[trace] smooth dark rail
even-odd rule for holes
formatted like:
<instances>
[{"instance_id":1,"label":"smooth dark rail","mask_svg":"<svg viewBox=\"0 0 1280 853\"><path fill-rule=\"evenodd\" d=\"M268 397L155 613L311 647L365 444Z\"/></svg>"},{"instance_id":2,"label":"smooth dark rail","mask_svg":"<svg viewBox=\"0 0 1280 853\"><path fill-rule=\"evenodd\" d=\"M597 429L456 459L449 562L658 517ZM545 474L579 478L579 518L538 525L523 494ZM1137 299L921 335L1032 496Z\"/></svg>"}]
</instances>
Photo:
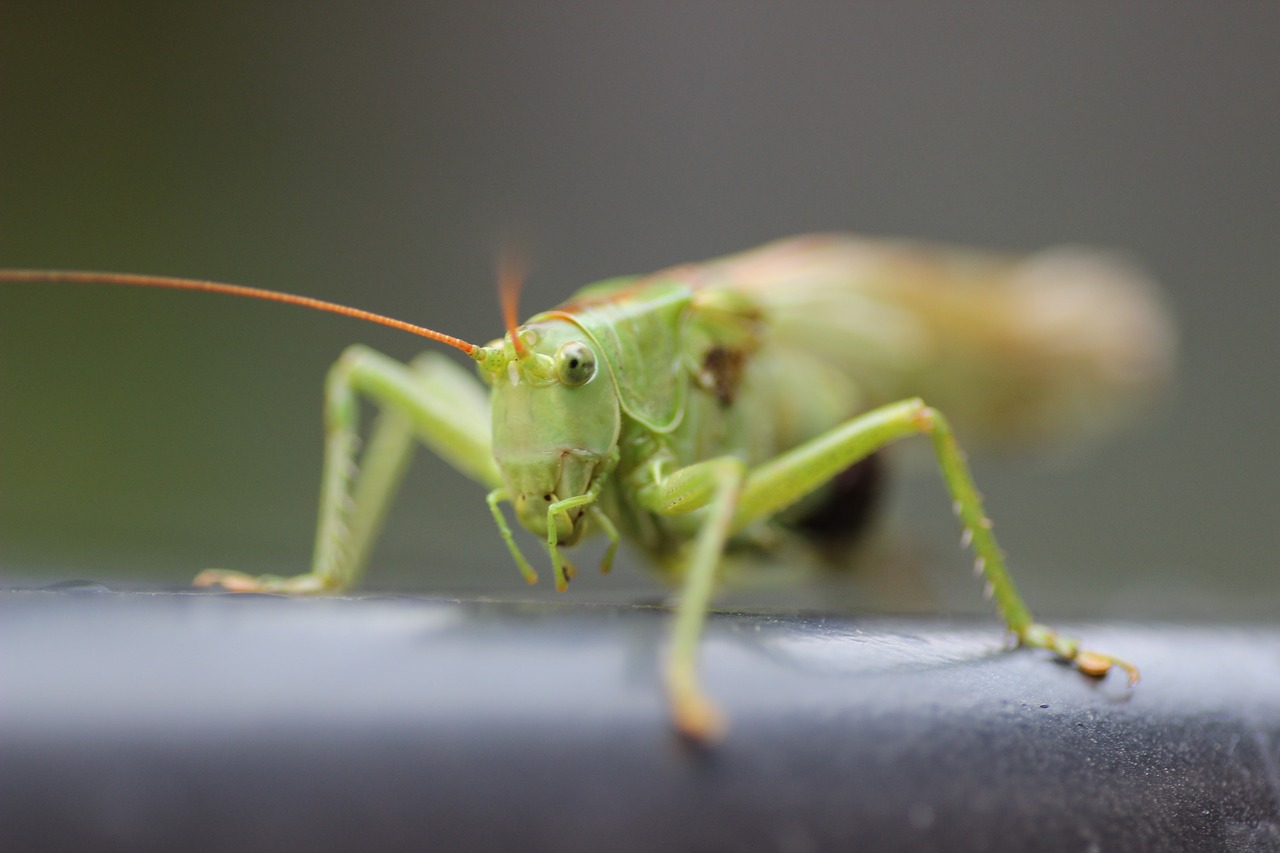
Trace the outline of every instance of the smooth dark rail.
<instances>
[{"instance_id":1,"label":"smooth dark rail","mask_svg":"<svg viewBox=\"0 0 1280 853\"><path fill-rule=\"evenodd\" d=\"M199 593L95 593L88 590L0 592L0 849L138 850L816 850L1280 849L1280 628L1078 625L1091 644L1138 662L1144 681L1132 692L1115 676L1098 683L1027 651L1008 651L995 621L715 614L702 651L706 683L732 723L725 743L707 754L691 751L669 733L656 666L669 622L661 608L374 597L309 600Z\"/></svg>"}]
</instances>

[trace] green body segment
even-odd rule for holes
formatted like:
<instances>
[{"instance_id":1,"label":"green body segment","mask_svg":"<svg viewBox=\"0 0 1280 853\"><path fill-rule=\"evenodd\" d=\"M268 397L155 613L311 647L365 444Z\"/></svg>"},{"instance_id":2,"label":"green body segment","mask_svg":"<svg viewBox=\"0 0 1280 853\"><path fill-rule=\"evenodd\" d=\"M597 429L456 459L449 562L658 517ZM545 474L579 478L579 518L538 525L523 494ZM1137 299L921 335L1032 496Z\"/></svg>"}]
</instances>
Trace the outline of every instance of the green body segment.
<instances>
[{"instance_id":1,"label":"green body segment","mask_svg":"<svg viewBox=\"0 0 1280 853\"><path fill-rule=\"evenodd\" d=\"M737 535L746 535L821 491L836 475L884 446L917 433L931 437L941 473L981 572L1007 626L1023 644L1050 650L1095 676L1118 664L1136 680L1132 667L1106 655L1087 652L1036 622L1014 587L950 424L938 411L955 409L957 427L984 440L1021 440L1089 430L1160 381L1168 361L1168 331L1144 281L1107 262L1033 258L1022 261L958 250L817 235L785 241L716 261L592 285L558 308L535 316L515 333L471 353L489 387L489 403L454 364L435 357L404 367L362 348L353 348L334 369L328 388L328 438L316 554L311 573L294 578L254 578L218 571L199 579L241 589L340 590L357 583L413 442L420 442L490 489L488 501L501 534L527 581L538 575L518 546L501 508L511 502L521 525L546 541L557 587L563 589L574 571L559 552L595 531L610 537L605 570L621 537L631 540L682 587L665 674L676 727L695 739L714 739L722 721L695 677L697 641L724 553ZM372 398L384 410L355 479L357 394ZM1040 335L1023 335L1022 325L1037 326Z\"/></svg>"}]
</instances>

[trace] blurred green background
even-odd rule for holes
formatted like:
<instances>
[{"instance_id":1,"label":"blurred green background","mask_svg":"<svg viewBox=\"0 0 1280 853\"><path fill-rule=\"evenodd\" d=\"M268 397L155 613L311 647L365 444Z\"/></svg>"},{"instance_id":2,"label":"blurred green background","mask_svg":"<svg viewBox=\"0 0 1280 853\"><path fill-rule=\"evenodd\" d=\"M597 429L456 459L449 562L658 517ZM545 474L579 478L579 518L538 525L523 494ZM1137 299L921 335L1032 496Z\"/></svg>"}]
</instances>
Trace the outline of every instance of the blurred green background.
<instances>
[{"instance_id":1,"label":"blurred green background","mask_svg":"<svg viewBox=\"0 0 1280 853\"><path fill-rule=\"evenodd\" d=\"M979 460L978 476L1027 596L1048 613L1269 618L1280 601L1276 383L1280 253L1280 7L1274 4L780 3L0 3L0 8L0 265L169 273L271 287L357 304L482 342L500 331L491 270L499 235L515 227L534 248L535 270L523 301L526 312L552 305L589 280L698 260L806 230L853 230L1026 250L1066 241L1133 251L1165 285L1183 335L1175 395L1140 427L1073 460ZM306 311L213 297L108 288L15 285L0 288L0 569L10 582L136 577L178 584L208 565L293 573L309 560L321 450L321 381L343 346L358 340L405 359L420 347L408 336ZM523 591L476 488L434 460L418 459L377 556L371 585L440 590L474 587ZM900 487L893 502L911 548L937 558L928 580L945 609L980 609L939 484L930 476ZM619 591L646 583L624 565Z\"/></svg>"}]
</instances>

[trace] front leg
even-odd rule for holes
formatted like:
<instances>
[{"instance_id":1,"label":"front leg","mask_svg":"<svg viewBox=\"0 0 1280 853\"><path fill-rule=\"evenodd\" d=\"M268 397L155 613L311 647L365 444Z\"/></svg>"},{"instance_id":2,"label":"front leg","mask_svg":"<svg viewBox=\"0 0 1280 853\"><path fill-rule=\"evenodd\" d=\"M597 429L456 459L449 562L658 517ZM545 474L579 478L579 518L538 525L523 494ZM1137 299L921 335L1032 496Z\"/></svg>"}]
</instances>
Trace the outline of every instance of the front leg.
<instances>
[{"instance_id":1,"label":"front leg","mask_svg":"<svg viewBox=\"0 0 1280 853\"><path fill-rule=\"evenodd\" d=\"M706 508L706 515L695 539L684 570L683 581L665 666L664 678L674 724L679 732L697 742L708 743L717 740L724 731L723 717L702 690L697 676L697 654L701 633L714 588L715 574L729 536L745 474L745 465L734 457L719 457L678 470L641 489L639 499L645 509L663 515L675 515Z\"/></svg>"},{"instance_id":2,"label":"front leg","mask_svg":"<svg viewBox=\"0 0 1280 853\"><path fill-rule=\"evenodd\" d=\"M484 389L473 375L436 353L425 354L409 367L363 346L350 346L331 370L326 385L325 419L326 437L318 526L311 572L289 577L269 575L257 577L234 571L207 570L193 581L199 586L219 585L234 591L304 593L345 591L359 582L371 550L405 470L416 438L463 473L494 489L501 479L491 455L489 415ZM380 408L380 414L358 468L359 395L365 395Z\"/></svg>"}]
</instances>

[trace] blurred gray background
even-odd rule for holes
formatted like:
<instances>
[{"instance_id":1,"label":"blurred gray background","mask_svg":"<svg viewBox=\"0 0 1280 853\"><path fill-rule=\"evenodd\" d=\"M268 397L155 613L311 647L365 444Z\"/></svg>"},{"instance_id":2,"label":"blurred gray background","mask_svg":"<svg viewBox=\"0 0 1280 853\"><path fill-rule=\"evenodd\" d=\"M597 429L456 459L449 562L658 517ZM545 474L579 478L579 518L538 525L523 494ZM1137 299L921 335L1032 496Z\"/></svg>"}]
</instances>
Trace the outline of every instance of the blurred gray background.
<instances>
[{"instance_id":1,"label":"blurred gray background","mask_svg":"<svg viewBox=\"0 0 1280 853\"><path fill-rule=\"evenodd\" d=\"M1269 618L1280 602L1276 372L1280 255L1280 5L1259 3L504 3L338 4L0 2L0 265L171 273L290 290L382 311L483 343L501 330L491 277L496 243L509 228L526 235L536 262L524 313L551 306L588 281L709 257L811 229L915 236L1017 250L1078 241L1130 250L1164 283L1181 328L1180 378L1173 397L1137 428L1076 458L978 460L978 477L1026 595L1046 613L1108 616ZM305 568L310 552L321 451L321 384L329 363L356 340L405 359L421 347L405 335L299 310L222 298L109 288L16 285L0 288L0 570L9 581L135 578L176 585L208 565L287 573ZM371 587L523 589L476 488L435 460L418 459L376 558ZM932 476L903 485L893 497L895 525L913 552L928 555L932 608L980 609L940 486ZM612 582L623 597L646 585L631 559Z\"/></svg>"}]
</instances>

